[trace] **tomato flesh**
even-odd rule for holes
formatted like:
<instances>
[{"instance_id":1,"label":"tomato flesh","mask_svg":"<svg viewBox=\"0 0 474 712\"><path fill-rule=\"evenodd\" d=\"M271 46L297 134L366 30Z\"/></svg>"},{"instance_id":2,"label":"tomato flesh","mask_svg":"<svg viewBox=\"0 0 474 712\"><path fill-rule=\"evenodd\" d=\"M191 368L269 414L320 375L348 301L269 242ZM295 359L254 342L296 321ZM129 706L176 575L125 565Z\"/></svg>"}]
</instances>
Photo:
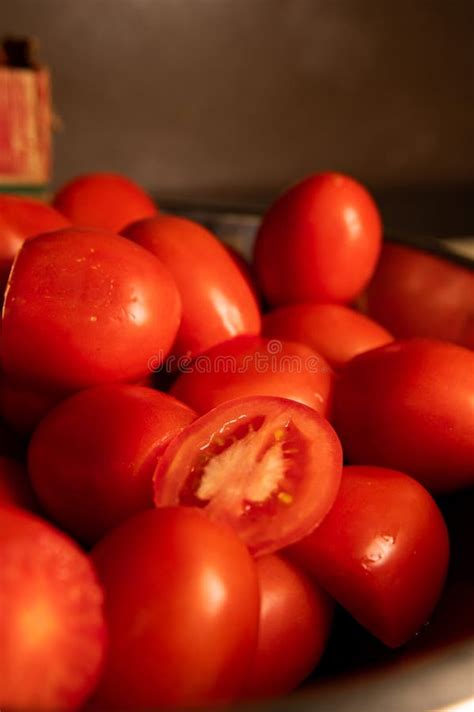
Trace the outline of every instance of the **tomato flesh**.
<instances>
[{"instance_id":1,"label":"tomato flesh","mask_svg":"<svg viewBox=\"0 0 474 712\"><path fill-rule=\"evenodd\" d=\"M316 527L331 507L339 485L342 456L338 439L328 422L308 407L283 399L266 397L240 399L223 404L196 421L171 443L155 473L155 502L157 506L172 505L199 506L213 519L227 523L235 528L254 554L270 553L296 540Z\"/></svg>"}]
</instances>

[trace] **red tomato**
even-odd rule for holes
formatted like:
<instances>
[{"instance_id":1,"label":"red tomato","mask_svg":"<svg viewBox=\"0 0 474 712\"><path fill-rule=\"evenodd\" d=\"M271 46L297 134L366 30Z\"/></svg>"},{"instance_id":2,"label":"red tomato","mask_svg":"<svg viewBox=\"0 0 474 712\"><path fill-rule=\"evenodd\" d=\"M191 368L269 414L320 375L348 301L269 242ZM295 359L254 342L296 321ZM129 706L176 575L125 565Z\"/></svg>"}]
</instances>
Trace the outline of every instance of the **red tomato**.
<instances>
[{"instance_id":1,"label":"red tomato","mask_svg":"<svg viewBox=\"0 0 474 712\"><path fill-rule=\"evenodd\" d=\"M0 289L3 294L11 266L24 241L40 233L52 231L66 227L70 224L64 216L48 205L37 200L7 195L0 195Z\"/></svg>"},{"instance_id":2,"label":"red tomato","mask_svg":"<svg viewBox=\"0 0 474 712\"><path fill-rule=\"evenodd\" d=\"M448 491L474 483L474 353L450 343L424 339L415 340L398 342L358 356L345 367L336 385L335 404L335 421L348 461L354 464L370 464L396 468L408 472L432 491Z\"/></svg>"},{"instance_id":3,"label":"red tomato","mask_svg":"<svg viewBox=\"0 0 474 712\"><path fill-rule=\"evenodd\" d=\"M356 311L341 305L331 304L311 304L290 305L276 309L265 316L263 322L263 334L268 337L285 339L306 344L322 355L333 367L339 367L359 354L393 341L393 337L380 325Z\"/></svg>"},{"instance_id":4,"label":"red tomato","mask_svg":"<svg viewBox=\"0 0 474 712\"><path fill-rule=\"evenodd\" d=\"M338 490L341 472L342 452L337 436L327 421L310 408L288 400L263 396L238 399L221 405L198 419L170 443L155 472L156 506L180 505L200 507L214 520L233 526L253 553L260 555L271 553L300 539L317 526L332 506Z\"/></svg>"},{"instance_id":5,"label":"red tomato","mask_svg":"<svg viewBox=\"0 0 474 712\"><path fill-rule=\"evenodd\" d=\"M19 462L7 457L0 456L0 507L9 506L13 506L32 510L36 509L36 501L28 479L27 474L23 467Z\"/></svg>"},{"instance_id":6,"label":"red tomato","mask_svg":"<svg viewBox=\"0 0 474 712\"><path fill-rule=\"evenodd\" d=\"M95 687L101 670L104 653L105 631L102 607L102 594L89 560L74 543L47 523L20 510L0 508L0 709L5 710L77 710Z\"/></svg>"},{"instance_id":7,"label":"red tomato","mask_svg":"<svg viewBox=\"0 0 474 712\"><path fill-rule=\"evenodd\" d=\"M161 215L132 225L123 234L128 238L148 249L160 259L173 276L180 292L183 308L182 320L174 350L179 355L189 353L195 355L234 336L245 333L259 334L261 324L258 304L251 289L226 249L208 230L196 223L180 217Z\"/></svg>"},{"instance_id":8,"label":"red tomato","mask_svg":"<svg viewBox=\"0 0 474 712\"><path fill-rule=\"evenodd\" d=\"M230 529L213 523L198 510L182 508L169 508L141 513L108 534L95 549L93 557L106 592L106 613L110 642L105 671L95 699L99 709L118 708L132 710L204 705L234 699L240 691L256 648L259 600L256 566L244 546Z\"/></svg>"},{"instance_id":9,"label":"red tomato","mask_svg":"<svg viewBox=\"0 0 474 712\"><path fill-rule=\"evenodd\" d=\"M449 544L447 530L442 515L428 492L417 482L403 473L376 467L344 467L340 492L333 507L318 529L290 549L288 553L295 561L308 570L325 589L364 626L391 648L409 641L429 618L441 593L449 561Z\"/></svg>"},{"instance_id":10,"label":"red tomato","mask_svg":"<svg viewBox=\"0 0 474 712\"><path fill-rule=\"evenodd\" d=\"M284 558L276 555L260 557L256 562L259 581L261 602L257 654L252 666L246 690L248 697L266 697L287 694L297 687L310 673L319 661L324 650L331 626L333 609L332 601L305 573Z\"/></svg>"},{"instance_id":11,"label":"red tomato","mask_svg":"<svg viewBox=\"0 0 474 712\"><path fill-rule=\"evenodd\" d=\"M253 267L241 253L231 245L223 243L225 248L238 268L240 273L243 277L248 285L258 304L260 300L254 274Z\"/></svg>"},{"instance_id":12,"label":"red tomato","mask_svg":"<svg viewBox=\"0 0 474 712\"><path fill-rule=\"evenodd\" d=\"M158 209L150 197L141 187L125 176L112 173L93 173L74 178L60 189L54 198L53 205L75 225L85 227L91 227L118 232L128 224L134 221L155 215Z\"/></svg>"},{"instance_id":13,"label":"red tomato","mask_svg":"<svg viewBox=\"0 0 474 712\"><path fill-rule=\"evenodd\" d=\"M217 405L235 398L253 395L266 395L282 397L302 403L326 416L330 409L333 385L333 374L325 359L304 345L252 336L241 336L216 346L201 354L179 377L171 388L172 394L185 402L200 413L205 413Z\"/></svg>"},{"instance_id":14,"label":"red tomato","mask_svg":"<svg viewBox=\"0 0 474 712\"><path fill-rule=\"evenodd\" d=\"M474 349L474 274L471 270L425 252L394 244L384 244L380 260L373 278L363 299L364 307L368 314L382 323L398 337L403 338L417 336L433 337L452 341Z\"/></svg>"},{"instance_id":15,"label":"red tomato","mask_svg":"<svg viewBox=\"0 0 474 712\"><path fill-rule=\"evenodd\" d=\"M65 529L82 541L92 543L115 525L137 512L153 506L152 476L157 463L168 442L195 419L193 411L170 396L144 387L120 384L111 384L84 391L63 402L42 421L33 435L29 450L29 470L33 485L46 512Z\"/></svg>"},{"instance_id":16,"label":"red tomato","mask_svg":"<svg viewBox=\"0 0 474 712\"><path fill-rule=\"evenodd\" d=\"M12 271L4 308L2 333L3 367L8 377L38 389L68 391L115 380L138 380L149 372L149 359L157 354L163 359L171 347L179 325L180 311L179 297L175 284L166 269L146 251L121 237L105 232L81 229L68 229L41 236L25 244Z\"/></svg>"},{"instance_id":17,"label":"red tomato","mask_svg":"<svg viewBox=\"0 0 474 712\"><path fill-rule=\"evenodd\" d=\"M52 393L47 391L35 390L22 384L14 383L0 372L0 415L7 424L17 433L21 435L29 435L44 416L64 398L67 394Z\"/></svg>"},{"instance_id":18,"label":"red tomato","mask_svg":"<svg viewBox=\"0 0 474 712\"><path fill-rule=\"evenodd\" d=\"M349 303L362 291L374 271L381 245L381 220L376 205L367 190L359 183L347 176L335 173L321 173L305 179L281 195L264 216L255 244L255 267L259 285L268 302L275 305L298 302Z\"/></svg>"}]
</instances>

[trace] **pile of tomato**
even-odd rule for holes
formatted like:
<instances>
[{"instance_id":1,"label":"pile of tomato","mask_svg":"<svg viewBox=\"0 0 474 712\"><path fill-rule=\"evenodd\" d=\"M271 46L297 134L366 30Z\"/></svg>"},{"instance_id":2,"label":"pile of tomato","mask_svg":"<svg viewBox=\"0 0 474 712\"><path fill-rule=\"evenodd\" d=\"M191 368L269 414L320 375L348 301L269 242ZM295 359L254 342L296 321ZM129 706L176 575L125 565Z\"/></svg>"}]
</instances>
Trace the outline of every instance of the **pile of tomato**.
<instances>
[{"instance_id":1,"label":"pile of tomato","mask_svg":"<svg viewBox=\"0 0 474 712\"><path fill-rule=\"evenodd\" d=\"M136 710L229 703L289 693L316 668L329 639L335 602L388 647L395 648L410 641L429 620L443 590L449 559L448 531L436 497L474 484L474 277L466 268L399 246L382 243L382 223L375 201L360 183L342 174L326 173L307 178L280 196L264 216L256 238L253 266L247 265L199 223L161 212L141 188L121 175L95 174L74 179L60 190L50 205L20 197L0 196L0 277L4 298L1 332L0 420L0 706L1 710Z\"/></svg>"}]
</instances>

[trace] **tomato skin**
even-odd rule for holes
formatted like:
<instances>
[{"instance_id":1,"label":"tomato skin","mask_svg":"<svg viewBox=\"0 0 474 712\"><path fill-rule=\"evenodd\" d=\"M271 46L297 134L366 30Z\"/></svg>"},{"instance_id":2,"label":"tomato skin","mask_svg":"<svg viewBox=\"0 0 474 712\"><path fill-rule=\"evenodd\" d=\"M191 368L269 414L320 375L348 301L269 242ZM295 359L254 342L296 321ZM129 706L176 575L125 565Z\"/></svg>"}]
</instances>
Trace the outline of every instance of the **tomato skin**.
<instances>
[{"instance_id":1,"label":"tomato skin","mask_svg":"<svg viewBox=\"0 0 474 712\"><path fill-rule=\"evenodd\" d=\"M474 444L472 436L472 425L474 417L474 353L451 343L425 339L414 339L394 343L356 357L343 370L336 385L334 413L335 426L343 445L346 458L351 464L369 464L395 468L409 473L432 491L439 492L454 490L474 483Z\"/></svg>"},{"instance_id":2,"label":"tomato skin","mask_svg":"<svg viewBox=\"0 0 474 712\"><path fill-rule=\"evenodd\" d=\"M0 373L0 415L13 431L21 436L29 436L43 417L68 395L33 389L11 381L4 374Z\"/></svg>"},{"instance_id":3,"label":"tomato skin","mask_svg":"<svg viewBox=\"0 0 474 712\"><path fill-rule=\"evenodd\" d=\"M24 241L41 233L48 232L67 227L70 223L63 215L50 206L38 200L7 195L0 195L0 288L3 293L11 266Z\"/></svg>"},{"instance_id":4,"label":"tomato skin","mask_svg":"<svg viewBox=\"0 0 474 712\"><path fill-rule=\"evenodd\" d=\"M192 706L232 700L239 694L256 648L259 602L258 583L255 564L243 545L231 530L211 522L198 509L171 508L142 512L108 534L92 552L106 595L106 616L109 629L110 645L104 673L95 698L100 708L127 709Z\"/></svg>"},{"instance_id":5,"label":"tomato skin","mask_svg":"<svg viewBox=\"0 0 474 712\"><path fill-rule=\"evenodd\" d=\"M229 244L223 244L226 250L231 257L234 263L237 267L240 273L245 280L254 296L257 303L260 304L260 297L256 283L253 267L240 251Z\"/></svg>"},{"instance_id":6,"label":"tomato skin","mask_svg":"<svg viewBox=\"0 0 474 712\"><path fill-rule=\"evenodd\" d=\"M212 348L203 353L187 371L181 374L170 389L172 394L200 413L205 413L225 401L253 395L266 395L286 398L299 402L312 408L324 416L328 416L331 408L334 376L331 369L323 358L309 347L300 344L267 339L256 336L240 336Z\"/></svg>"},{"instance_id":7,"label":"tomato skin","mask_svg":"<svg viewBox=\"0 0 474 712\"><path fill-rule=\"evenodd\" d=\"M2 710L78 710L97 684L104 658L106 634L102 604L103 596L89 558L67 537L44 521L18 509L0 508L0 706Z\"/></svg>"},{"instance_id":8,"label":"tomato skin","mask_svg":"<svg viewBox=\"0 0 474 712\"><path fill-rule=\"evenodd\" d=\"M252 665L246 692L247 697L269 697L287 694L296 688L310 673L318 663L324 650L331 626L333 611L332 601L317 584L291 562L278 555L269 555L256 560L261 597L259 631L256 657Z\"/></svg>"},{"instance_id":9,"label":"tomato skin","mask_svg":"<svg viewBox=\"0 0 474 712\"><path fill-rule=\"evenodd\" d=\"M429 618L441 594L449 561L449 540L446 526L440 511L427 491L417 482L403 473L377 467L354 466L344 468L341 486L335 504L318 529L287 551L289 557L305 569L345 608L364 626L390 647L398 647L413 637Z\"/></svg>"},{"instance_id":10,"label":"tomato skin","mask_svg":"<svg viewBox=\"0 0 474 712\"><path fill-rule=\"evenodd\" d=\"M166 269L145 250L116 235L99 231L72 228L40 236L24 244L11 273L4 309L2 331L2 357L3 369L8 377L27 386L48 391L72 391L110 381L134 381L149 374L149 357L159 353L163 359L170 349L178 328L180 316L180 300L175 284Z\"/></svg>"},{"instance_id":11,"label":"tomato skin","mask_svg":"<svg viewBox=\"0 0 474 712\"><path fill-rule=\"evenodd\" d=\"M270 554L300 539L321 523L334 502L339 488L342 466L342 449L336 434L327 420L307 406L285 399L266 396L238 398L224 403L197 419L170 443L154 473L155 503L157 507L182 505L201 508L211 519L232 526L255 556ZM207 480L207 494L199 494L200 485ZM209 491L216 482L220 485L215 492ZM270 464L264 458L273 452ZM247 428L245 435L238 435L238 431ZM189 477L193 479L190 498ZM274 453L280 444L280 453Z\"/></svg>"},{"instance_id":12,"label":"tomato skin","mask_svg":"<svg viewBox=\"0 0 474 712\"><path fill-rule=\"evenodd\" d=\"M382 248L381 257L374 275L362 300L364 310L372 317L388 328L399 339L419 336L443 339L474 349L474 273L468 269L426 252L395 244L385 243Z\"/></svg>"},{"instance_id":13,"label":"tomato skin","mask_svg":"<svg viewBox=\"0 0 474 712\"><path fill-rule=\"evenodd\" d=\"M128 178L119 174L111 173L91 173L74 178L63 186L56 194L53 201L54 207L69 219L74 225L82 227L97 228L118 232L128 224L134 221L148 217L156 214L158 209L148 194L137 184Z\"/></svg>"},{"instance_id":14,"label":"tomato skin","mask_svg":"<svg viewBox=\"0 0 474 712\"><path fill-rule=\"evenodd\" d=\"M170 396L145 387L121 384L111 384L83 391L63 402L45 417L33 435L29 448L28 463L31 480L40 501L50 516L78 539L89 544L93 543L114 526L137 512L153 506L152 476L161 454L170 440L195 419L194 412Z\"/></svg>"},{"instance_id":15,"label":"tomato skin","mask_svg":"<svg viewBox=\"0 0 474 712\"><path fill-rule=\"evenodd\" d=\"M379 255L381 243L381 220L376 206L371 196L361 184L347 176L335 173L321 173L306 178L282 194L265 214L256 239L254 257L255 267L259 285L269 304L278 305L299 302L349 303L363 290L372 275Z\"/></svg>"},{"instance_id":16,"label":"tomato skin","mask_svg":"<svg viewBox=\"0 0 474 712\"><path fill-rule=\"evenodd\" d=\"M217 344L240 334L256 334L260 332L261 322L259 308L251 288L225 247L210 232L200 225L184 218L170 215L161 215L136 223L128 227L122 234L151 251L169 270L178 286L183 306L182 321L173 351L179 356L189 353L194 356Z\"/></svg>"},{"instance_id":17,"label":"tomato skin","mask_svg":"<svg viewBox=\"0 0 474 712\"><path fill-rule=\"evenodd\" d=\"M262 332L264 336L303 343L312 348L323 356L333 367L338 368L359 354L393 341L393 337L380 325L363 315L343 305L307 303L290 305L273 310L264 316Z\"/></svg>"},{"instance_id":18,"label":"tomato skin","mask_svg":"<svg viewBox=\"0 0 474 712\"><path fill-rule=\"evenodd\" d=\"M0 507L12 506L30 510L36 510L37 504L24 467L18 462L8 457L0 456Z\"/></svg>"}]
</instances>

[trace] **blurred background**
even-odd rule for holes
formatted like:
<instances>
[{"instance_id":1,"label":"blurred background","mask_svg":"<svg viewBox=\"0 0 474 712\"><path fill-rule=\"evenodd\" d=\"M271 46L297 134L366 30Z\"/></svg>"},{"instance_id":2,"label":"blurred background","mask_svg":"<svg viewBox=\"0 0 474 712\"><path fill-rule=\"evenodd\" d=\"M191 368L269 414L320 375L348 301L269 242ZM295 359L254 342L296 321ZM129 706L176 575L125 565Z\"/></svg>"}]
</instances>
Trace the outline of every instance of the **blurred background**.
<instances>
[{"instance_id":1,"label":"blurred background","mask_svg":"<svg viewBox=\"0 0 474 712\"><path fill-rule=\"evenodd\" d=\"M263 207L280 188L308 173L326 168L347 172L367 183L381 201L385 219L396 228L456 233L472 231L474 186L474 65L472 53L474 2L467 0L222 0L1 0L0 33L29 34L41 40L42 56L52 69L55 109L62 122L55 138L54 186L82 171L111 170L126 173L157 195L161 202L229 206L253 209Z\"/></svg>"}]
</instances>

